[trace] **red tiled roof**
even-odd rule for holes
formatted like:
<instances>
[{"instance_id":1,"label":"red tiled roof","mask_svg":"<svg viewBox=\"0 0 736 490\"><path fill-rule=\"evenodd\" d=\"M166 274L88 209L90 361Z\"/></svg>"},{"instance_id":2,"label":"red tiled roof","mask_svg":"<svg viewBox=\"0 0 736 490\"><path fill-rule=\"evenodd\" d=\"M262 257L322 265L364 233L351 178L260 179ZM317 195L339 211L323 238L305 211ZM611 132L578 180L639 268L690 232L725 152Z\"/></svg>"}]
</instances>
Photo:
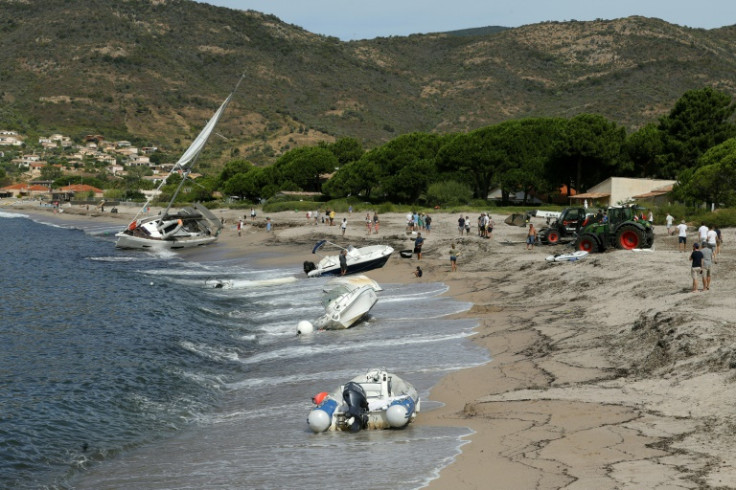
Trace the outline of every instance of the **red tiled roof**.
<instances>
[{"instance_id":1,"label":"red tiled roof","mask_svg":"<svg viewBox=\"0 0 736 490\"><path fill-rule=\"evenodd\" d=\"M65 186L59 189L60 191L65 192L85 192L92 191L96 193L102 193L104 190L85 184L75 184L73 185Z\"/></svg>"}]
</instances>

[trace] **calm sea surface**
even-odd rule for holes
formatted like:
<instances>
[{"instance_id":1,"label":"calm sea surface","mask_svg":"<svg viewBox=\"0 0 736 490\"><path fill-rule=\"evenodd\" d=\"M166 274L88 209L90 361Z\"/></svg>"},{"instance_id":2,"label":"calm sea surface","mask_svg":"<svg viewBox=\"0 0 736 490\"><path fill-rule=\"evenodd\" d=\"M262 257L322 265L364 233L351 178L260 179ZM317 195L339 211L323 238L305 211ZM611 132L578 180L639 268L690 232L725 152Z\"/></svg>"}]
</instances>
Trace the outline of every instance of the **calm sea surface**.
<instances>
[{"instance_id":1,"label":"calm sea surface","mask_svg":"<svg viewBox=\"0 0 736 490\"><path fill-rule=\"evenodd\" d=\"M115 250L112 225L44 223L0 211L0 488L281 488L320 489L358 485L361 489L420 488L455 456L469 431L462 429L411 426L405 430L312 434L305 424L312 394L330 390L371 367L384 367L414 384L420 392L424 412L438 404L426 399L430 387L446 372L489 361L486 353L469 343L474 320L449 320L444 316L467 309L470 305L439 296L447 289L440 283L385 285L368 321L350 329L296 337L297 320L313 320L321 314L320 291L325 279L305 279L300 263L285 269L262 268L245 259L225 260L221 243L200 250L158 254ZM227 281L228 289L211 288L216 281Z\"/></svg>"}]
</instances>

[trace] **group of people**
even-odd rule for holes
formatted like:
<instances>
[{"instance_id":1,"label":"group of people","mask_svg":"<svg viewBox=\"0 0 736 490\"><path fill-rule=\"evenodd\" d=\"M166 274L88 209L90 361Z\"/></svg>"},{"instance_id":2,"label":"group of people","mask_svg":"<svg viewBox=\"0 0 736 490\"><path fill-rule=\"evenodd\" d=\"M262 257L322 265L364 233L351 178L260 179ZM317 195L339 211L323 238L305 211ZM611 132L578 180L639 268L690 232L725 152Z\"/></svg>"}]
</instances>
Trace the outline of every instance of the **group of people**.
<instances>
[{"instance_id":1,"label":"group of people","mask_svg":"<svg viewBox=\"0 0 736 490\"><path fill-rule=\"evenodd\" d=\"M412 232L412 231L416 232L420 230L426 231L428 234L431 230L432 217L428 214L413 212L411 212L406 215L407 225L407 231Z\"/></svg>"},{"instance_id":2,"label":"group of people","mask_svg":"<svg viewBox=\"0 0 736 490\"><path fill-rule=\"evenodd\" d=\"M378 234L380 222L378 216L376 212L374 212L372 218L369 212L367 212L365 217L365 221L367 233L369 236L371 233Z\"/></svg>"},{"instance_id":3,"label":"group of people","mask_svg":"<svg viewBox=\"0 0 736 490\"><path fill-rule=\"evenodd\" d=\"M702 222L698 230L698 237L700 241L693 244L691 253L689 259L691 262L692 292L698 292L698 280L702 281L703 291L709 291L713 274L713 265L717 263L717 257L720 252L722 241L722 235L720 229L712 225L708 226ZM686 245L686 238L687 226L684 220L677 226L678 232L678 243L681 253Z\"/></svg>"}]
</instances>

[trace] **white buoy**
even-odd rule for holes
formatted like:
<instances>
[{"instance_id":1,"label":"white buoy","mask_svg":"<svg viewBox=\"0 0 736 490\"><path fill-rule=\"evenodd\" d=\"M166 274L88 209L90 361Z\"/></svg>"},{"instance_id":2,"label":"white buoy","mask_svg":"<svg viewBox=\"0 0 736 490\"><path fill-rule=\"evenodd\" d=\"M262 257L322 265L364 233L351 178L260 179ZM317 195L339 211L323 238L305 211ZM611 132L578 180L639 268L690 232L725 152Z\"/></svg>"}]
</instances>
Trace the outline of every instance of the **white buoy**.
<instances>
[{"instance_id":1,"label":"white buoy","mask_svg":"<svg viewBox=\"0 0 736 490\"><path fill-rule=\"evenodd\" d=\"M297 335L306 334L314 332L314 327L312 323L308 321L304 320L298 322L297 327Z\"/></svg>"},{"instance_id":2,"label":"white buoy","mask_svg":"<svg viewBox=\"0 0 736 490\"><path fill-rule=\"evenodd\" d=\"M322 432L326 430L330 427L331 423L331 419L330 415L323 410L319 409L313 409L308 416L308 424L311 430L316 433Z\"/></svg>"},{"instance_id":3,"label":"white buoy","mask_svg":"<svg viewBox=\"0 0 736 490\"><path fill-rule=\"evenodd\" d=\"M386 416L390 426L393 428L399 428L403 427L407 424L409 419L406 406L399 404L391 405L386 412Z\"/></svg>"}]
</instances>

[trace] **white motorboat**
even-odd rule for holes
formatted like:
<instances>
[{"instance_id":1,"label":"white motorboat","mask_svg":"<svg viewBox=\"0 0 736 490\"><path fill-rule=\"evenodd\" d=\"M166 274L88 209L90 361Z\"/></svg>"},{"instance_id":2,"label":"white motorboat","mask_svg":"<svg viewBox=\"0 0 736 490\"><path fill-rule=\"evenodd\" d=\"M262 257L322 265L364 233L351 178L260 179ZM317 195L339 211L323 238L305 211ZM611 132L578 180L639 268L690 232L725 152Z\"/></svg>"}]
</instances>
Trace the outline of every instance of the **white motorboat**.
<instances>
[{"instance_id":1,"label":"white motorboat","mask_svg":"<svg viewBox=\"0 0 736 490\"><path fill-rule=\"evenodd\" d=\"M198 204L184 208L174 213L169 213L184 183L191 172L193 166L244 77L241 77L232 93L228 96L189 147L181 156L169 174L162 181L153 195L159 195L161 189L174 173L180 174L182 178L166 208L159 216L138 218L148 208L152 198L149 198L126 229L116 234L116 247L127 249L176 249L196 247L210 244L216 241L222 228L222 223L209 210Z\"/></svg>"},{"instance_id":2,"label":"white motorboat","mask_svg":"<svg viewBox=\"0 0 736 490\"><path fill-rule=\"evenodd\" d=\"M307 321L300 321L297 326L297 334L312 333L316 329L326 330L347 329L360 321L372 308L378 300L377 292L383 290L377 282L363 275L343 276L335 278L328 282L323 289L324 294L321 302L325 310L325 314L318 318L313 324Z\"/></svg>"},{"instance_id":3,"label":"white motorboat","mask_svg":"<svg viewBox=\"0 0 736 490\"><path fill-rule=\"evenodd\" d=\"M340 254L345 253L347 266L346 274L358 273L382 267L387 262L394 250L393 248L387 245L373 245L357 248L350 245L346 248L340 246L326 240L322 240L316 244L312 251L314 255L326 245L331 245L340 249L340 253L333 255L326 255L316 264L309 261L304 262L304 270L308 277L318 277L322 275L341 275L340 258Z\"/></svg>"},{"instance_id":4,"label":"white motorboat","mask_svg":"<svg viewBox=\"0 0 736 490\"><path fill-rule=\"evenodd\" d=\"M362 429L378 429L403 428L414 421L420 409L420 400L416 388L398 376L383 369L374 368L361 375L357 376L331 393L322 392L311 399L316 405L308 415L308 428L317 433L327 431L347 431L356 432Z\"/></svg>"}]
</instances>

